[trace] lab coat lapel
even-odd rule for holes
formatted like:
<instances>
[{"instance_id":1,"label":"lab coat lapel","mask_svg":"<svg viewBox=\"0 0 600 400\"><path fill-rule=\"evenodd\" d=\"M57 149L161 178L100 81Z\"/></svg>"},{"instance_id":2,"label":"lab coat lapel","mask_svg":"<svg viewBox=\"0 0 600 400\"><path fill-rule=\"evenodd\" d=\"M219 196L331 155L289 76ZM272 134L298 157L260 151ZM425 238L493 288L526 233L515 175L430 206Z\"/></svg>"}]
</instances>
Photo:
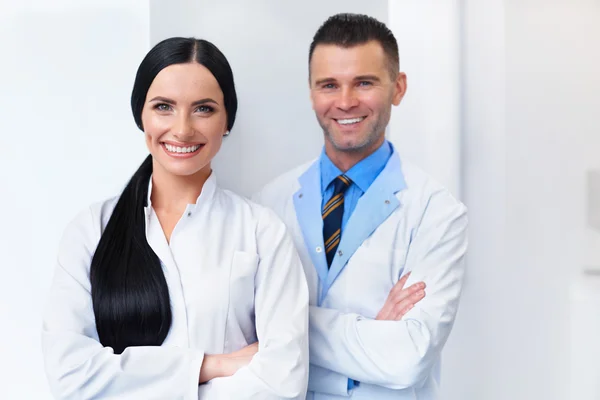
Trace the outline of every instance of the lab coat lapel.
<instances>
[{"instance_id":1,"label":"lab coat lapel","mask_svg":"<svg viewBox=\"0 0 600 400\"><path fill-rule=\"evenodd\" d=\"M318 160L309 167L305 173L298 178L301 187L293 196L294 205L298 221L303 221L300 225L306 247L315 268L322 283L326 282L328 273L327 268L327 263L324 250L323 236L322 234L323 224L321 216L321 206L322 202L321 189L320 169Z\"/></svg>"},{"instance_id":2,"label":"lab coat lapel","mask_svg":"<svg viewBox=\"0 0 600 400\"><path fill-rule=\"evenodd\" d=\"M395 194L406 187L398 154L394 152L383 170L359 200L343 231L338 251L334 257L323 290L323 297L325 297L328 290L344 268L350 258L362 244L401 204Z\"/></svg>"},{"instance_id":3,"label":"lab coat lapel","mask_svg":"<svg viewBox=\"0 0 600 400\"><path fill-rule=\"evenodd\" d=\"M164 272L177 270L177 268L169 268L165 269L165 266L169 266L176 267L176 264L162 228L157 218L152 218L153 210L149 207L145 207L146 225L146 236L148 243L163 265L163 270Z\"/></svg>"}]
</instances>

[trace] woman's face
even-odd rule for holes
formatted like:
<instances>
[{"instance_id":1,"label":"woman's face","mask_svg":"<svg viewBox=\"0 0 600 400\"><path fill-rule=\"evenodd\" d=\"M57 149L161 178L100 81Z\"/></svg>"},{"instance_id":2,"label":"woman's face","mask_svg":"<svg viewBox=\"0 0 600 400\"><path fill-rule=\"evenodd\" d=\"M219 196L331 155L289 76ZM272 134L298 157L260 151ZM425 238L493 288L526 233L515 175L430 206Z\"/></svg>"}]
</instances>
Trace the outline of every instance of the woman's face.
<instances>
[{"instance_id":1,"label":"woman's face","mask_svg":"<svg viewBox=\"0 0 600 400\"><path fill-rule=\"evenodd\" d=\"M180 176L189 176L202 171L206 173L210 172L210 163L220 148L223 136L227 129L227 118L222 91L215 78L207 68L197 63L176 64L166 67L157 74L148 91L142 113L142 120L147 146L154 159L154 169L160 168L169 174Z\"/></svg>"}]
</instances>

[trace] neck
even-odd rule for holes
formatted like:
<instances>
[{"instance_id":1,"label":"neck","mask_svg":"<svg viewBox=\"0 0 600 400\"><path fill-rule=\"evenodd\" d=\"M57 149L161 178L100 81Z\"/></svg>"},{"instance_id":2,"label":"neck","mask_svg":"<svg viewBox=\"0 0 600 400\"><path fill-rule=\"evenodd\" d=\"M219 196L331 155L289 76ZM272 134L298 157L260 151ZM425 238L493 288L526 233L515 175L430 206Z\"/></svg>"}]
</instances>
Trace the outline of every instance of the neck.
<instances>
[{"instance_id":1,"label":"neck","mask_svg":"<svg viewBox=\"0 0 600 400\"><path fill-rule=\"evenodd\" d=\"M355 165L375 152L385 141L385 138L382 134L382 137L370 146L366 148L358 150L344 150L344 151L337 149L327 140L325 142L325 152L334 165L344 173L351 169Z\"/></svg>"},{"instance_id":2,"label":"neck","mask_svg":"<svg viewBox=\"0 0 600 400\"><path fill-rule=\"evenodd\" d=\"M212 171L209 165L192 175L186 176L179 176L171 174L163 169L154 162L153 168L151 201L154 209L170 213L182 213L188 204L195 204L202 191L204 184L210 175Z\"/></svg>"}]
</instances>

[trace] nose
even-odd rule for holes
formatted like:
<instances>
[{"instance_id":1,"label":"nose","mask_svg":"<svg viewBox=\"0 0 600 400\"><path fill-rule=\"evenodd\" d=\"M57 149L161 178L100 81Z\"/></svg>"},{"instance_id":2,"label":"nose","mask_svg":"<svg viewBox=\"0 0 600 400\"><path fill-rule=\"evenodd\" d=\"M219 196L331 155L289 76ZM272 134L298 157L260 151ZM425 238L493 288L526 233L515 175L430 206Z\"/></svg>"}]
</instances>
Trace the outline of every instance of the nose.
<instances>
[{"instance_id":1,"label":"nose","mask_svg":"<svg viewBox=\"0 0 600 400\"><path fill-rule=\"evenodd\" d=\"M358 98L356 94L352 88L347 87L342 89L339 93L339 97L338 97L336 106L341 110L346 111L351 109L354 107L358 106L359 102Z\"/></svg>"},{"instance_id":2,"label":"nose","mask_svg":"<svg viewBox=\"0 0 600 400\"><path fill-rule=\"evenodd\" d=\"M185 114L181 114L177 119L176 124L173 130L175 137L179 139L185 139L193 136L193 127L189 115Z\"/></svg>"}]
</instances>

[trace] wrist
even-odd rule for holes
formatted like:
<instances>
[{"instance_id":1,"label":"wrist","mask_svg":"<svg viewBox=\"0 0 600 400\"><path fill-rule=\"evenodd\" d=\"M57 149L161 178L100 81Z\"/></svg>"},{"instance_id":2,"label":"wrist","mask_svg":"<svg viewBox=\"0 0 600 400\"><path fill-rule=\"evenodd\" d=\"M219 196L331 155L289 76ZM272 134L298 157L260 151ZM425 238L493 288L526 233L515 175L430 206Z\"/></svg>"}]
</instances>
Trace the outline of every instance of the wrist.
<instances>
[{"instance_id":1,"label":"wrist","mask_svg":"<svg viewBox=\"0 0 600 400\"><path fill-rule=\"evenodd\" d=\"M204 383L218 377L226 376L224 370L226 366L224 362L224 358L220 355L205 355L201 368L199 380L199 383Z\"/></svg>"}]
</instances>

